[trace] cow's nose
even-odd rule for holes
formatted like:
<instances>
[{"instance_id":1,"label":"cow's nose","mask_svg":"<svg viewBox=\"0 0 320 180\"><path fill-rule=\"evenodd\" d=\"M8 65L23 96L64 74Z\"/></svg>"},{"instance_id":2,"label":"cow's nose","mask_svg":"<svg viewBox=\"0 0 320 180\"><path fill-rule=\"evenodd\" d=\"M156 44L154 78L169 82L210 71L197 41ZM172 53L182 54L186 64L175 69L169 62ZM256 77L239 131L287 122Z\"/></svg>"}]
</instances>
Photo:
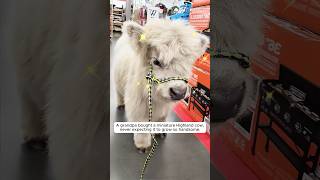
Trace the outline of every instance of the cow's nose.
<instances>
[{"instance_id":1,"label":"cow's nose","mask_svg":"<svg viewBox=\"0 0 320 180\"><path fill-rule=\"evenodd\" d=\"M180 100L184 98L187 90L187 87L185 86L181 87L172 87L169 89L169 93L172 100Z\"/></svg>"}]
</instances>

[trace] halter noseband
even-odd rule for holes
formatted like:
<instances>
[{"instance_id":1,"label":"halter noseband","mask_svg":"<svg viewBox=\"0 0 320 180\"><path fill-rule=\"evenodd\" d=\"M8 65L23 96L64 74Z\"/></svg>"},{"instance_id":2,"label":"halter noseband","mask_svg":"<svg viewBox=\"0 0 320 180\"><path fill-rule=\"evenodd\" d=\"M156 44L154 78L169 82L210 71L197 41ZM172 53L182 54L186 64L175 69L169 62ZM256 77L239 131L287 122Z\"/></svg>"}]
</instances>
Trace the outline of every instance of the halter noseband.
<instances>
[{"instance_id":1,"label":"halter noseband","mask_svg":"<svg viewBox=\"0 0 320 180\"><path fill-rule=\"evenodd\" d=\"M246 55L244 54L239 52L231 53L226 51L216 50L213 54L213 58L224 58L237 61L242 68L246 69L250 68L250 63L249 59L251 59Z\"/></svg>"}]
</instances>

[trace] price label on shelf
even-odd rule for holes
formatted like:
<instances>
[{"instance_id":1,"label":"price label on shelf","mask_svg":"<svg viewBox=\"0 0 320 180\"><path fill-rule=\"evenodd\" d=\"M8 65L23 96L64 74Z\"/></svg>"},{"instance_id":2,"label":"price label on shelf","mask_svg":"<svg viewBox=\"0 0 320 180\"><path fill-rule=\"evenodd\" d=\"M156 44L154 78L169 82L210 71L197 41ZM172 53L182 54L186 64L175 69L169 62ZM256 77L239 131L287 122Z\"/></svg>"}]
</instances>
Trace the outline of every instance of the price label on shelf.
<instances>
[{"instance_id":1,"label":"price label on shelf","mask_svg":"<svg viewBox=\"0 0 320 180\"><path fill-rule=\"evenodd\" d=\"M158 7L148 7L147 14L147 20L154 19L156 18L157 19L159 18L160 10L160 8Z\"/></svg>"}]
</instances>

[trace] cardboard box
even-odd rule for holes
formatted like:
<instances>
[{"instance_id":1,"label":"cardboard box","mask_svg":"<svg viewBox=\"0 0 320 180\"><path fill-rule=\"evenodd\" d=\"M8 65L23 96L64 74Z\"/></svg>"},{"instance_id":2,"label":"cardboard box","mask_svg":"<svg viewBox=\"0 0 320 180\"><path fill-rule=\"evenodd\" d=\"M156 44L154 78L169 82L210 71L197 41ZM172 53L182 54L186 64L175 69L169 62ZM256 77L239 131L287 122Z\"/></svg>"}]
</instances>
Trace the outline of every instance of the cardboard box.
<instances>
[{"instance_id":1,"label":"cardboard box","mask_svg":"<svg viewBox=\"0 0 320 180\"><path fill-rule=\"evenodd\" d=\"M312 83L320 86L320 78L319 73L320 63L319 59L320 45L320 36L309 31L302 29L287 22L272 16L265 16L266 23L264 43L260 47L256 54L252 59L252 71L265 79L278 79L279 68L279 64L284 65L299 74L304 78Z\"/></svg>"},{"instance_id":2,"label":"cardboard box","mask_svg":"<svg viewBox=\"0 0 320 180\"><path fill-rule=\"evenodd\" d=\"M210 18L210 5L206 5L208 6L203 6L192 8L190 12L189 21L192 26L197 30L201 31L205 30L209 28Z\"/></svg>"},{"instance_id":3,"label":"cardboard box","mask_svg":"<svg viewBox=\"0 0 320 180\"><path fill-rule=\"evenodd\" d=\"M210 89L210 54L206 52L203 56L195 61L194 65L193 65L191 78L189 80L189 84L194 87L195 87L200 83L206 87L206 88Z\"/></svg>"},{"instance_id":4,"label":"cardboard box","mask_svg":"<svg viewBox=\"0 0 320 180\"><path fill-rule=\"evenodd\" d=\"M194 62L194 66L199 68L205 71L210 72L210 54L207 52L203 54L201 58L197 59L195 63Z\"/></svg>"},{"instance_id":5,"label":"cardboard box","mask_svg":"<svg viewBox=\"0 0 320 180\"><path fill-rule=\"evenodd\" d=\"M273 0L271 6L269 10L272 14L281 18L287 20L292 23L306 28L316 33L320 33L320 1L318 0Z\"/></svg>"},{"instance_id":6,"label":"cardboard box","mask_svg":"<svg viewBox=\"0 0 320 180\"><path fill-rule=\"evenodd\" d=\"M210 5L210 0L193 0L192 3L192 7L196 7Z\"/></svg>"},{"instance_id":7,"label":"cardboard box","mask_svg":"<svg viewBox=\"0 0 320 180\"><path fill-rule=\"evenodd\" d=\"M189 85L191 89L194 88L201 89L202 93L207 94L206 96L209 96L210 92L209 93L210 85L210 54L206 52L204 55L196 60L193 66L191 76L189 79ZM198 102L197 98L199 97L203 98L203 94L198 94L195 98L195 94L191 94L187 101L185 107L184 105L185 112L192 120L193 121L200 122L204 120L206 115L205 113L209 111L209 105L202 102L202 103Z\"/></svg>"}]
</instances>

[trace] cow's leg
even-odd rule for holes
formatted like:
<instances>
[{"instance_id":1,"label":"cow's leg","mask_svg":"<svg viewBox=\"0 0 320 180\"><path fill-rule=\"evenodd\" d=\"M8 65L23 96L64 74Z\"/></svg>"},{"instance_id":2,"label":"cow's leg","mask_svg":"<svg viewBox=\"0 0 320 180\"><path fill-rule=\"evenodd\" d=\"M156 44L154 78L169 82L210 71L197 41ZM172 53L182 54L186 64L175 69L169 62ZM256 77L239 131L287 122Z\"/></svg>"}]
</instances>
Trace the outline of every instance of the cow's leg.
<instances>
[{"instance_id":1,"label":"cow's leg","mask_svg":"<svg viewBox=\"0 0 320 180\"><path fill-rule=\"evenodd\" d=\"M21 99L22 107L21 105L22 121L22 131L26 145L29 147L34 148L32 149L42 150L46 149L47 141L47 137L45 133L45 125L43 117L43 111L37 107L37 106L31 99L28 95L24 94L21 95Z\"/></svg>"}]
</instances>

